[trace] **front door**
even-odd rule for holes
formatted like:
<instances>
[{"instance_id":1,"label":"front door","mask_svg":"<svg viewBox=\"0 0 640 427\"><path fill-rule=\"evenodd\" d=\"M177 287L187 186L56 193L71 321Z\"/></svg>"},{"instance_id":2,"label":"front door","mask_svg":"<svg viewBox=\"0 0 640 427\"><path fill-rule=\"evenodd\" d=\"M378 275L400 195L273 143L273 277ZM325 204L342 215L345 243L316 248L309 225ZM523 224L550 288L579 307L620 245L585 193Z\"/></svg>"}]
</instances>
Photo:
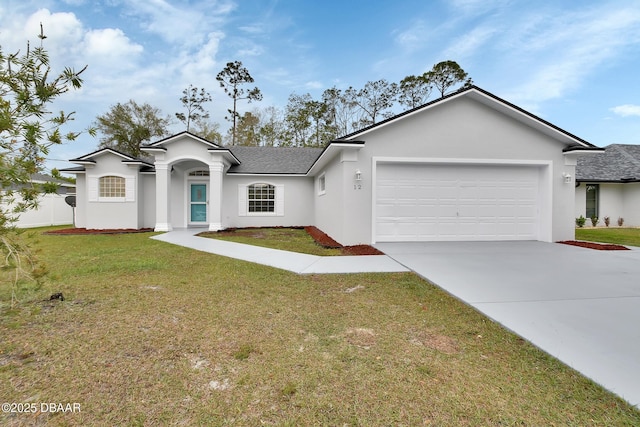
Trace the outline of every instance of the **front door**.
<instances>
[{"instance_id":1,"label":"front door","mask_svg":"<svg viewBox=\"0 0 640 427\"><path fill-rule=\"evenodd\" d=\"M190 186L189 215L189 222L193 224L205 224L207 221L207 184L201 183L191 183Z\"/></svg>"}]
</instances>

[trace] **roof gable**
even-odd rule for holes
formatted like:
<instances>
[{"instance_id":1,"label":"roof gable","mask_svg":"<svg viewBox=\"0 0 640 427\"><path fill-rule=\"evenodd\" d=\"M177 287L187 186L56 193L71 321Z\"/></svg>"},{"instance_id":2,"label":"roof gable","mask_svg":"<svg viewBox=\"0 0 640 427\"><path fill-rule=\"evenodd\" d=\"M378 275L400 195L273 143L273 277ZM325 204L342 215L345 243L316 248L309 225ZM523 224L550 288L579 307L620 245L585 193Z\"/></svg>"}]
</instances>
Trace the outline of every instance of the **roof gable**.
<instances>
[{"instance_id":1,"label":"roof gable","mask_svg":"<svg viewBox=\"0 0 640 427\"><path fill-rule=\"evenodd\" d=\"M187 131L183 131L183 132L170 136L150 144L145 145L141 147L141 149L156 148L160 148L172 143L180 140L184 138L189 138L196 141L206 145L210 148L220 149L223 148L214 143L196 135Z\"/></svg>"},{"instance_id":2,"label":"roof gable","mask_svg":"<svg viewBox=\"0 0 640 427\"><path fill-rule=\"evenodd\" d=\"M434 108L458 98L463 97L467 97L514 119L551 137L563 143L568 146L575 146L593 148L597 148L592 144L519 107L476 86L471 86L452 93L423 105L407 111L338 139L341 140L351 140L360 138L367 133L396 122L405 118L425 111Z\"/></svg>"}]
</instances>

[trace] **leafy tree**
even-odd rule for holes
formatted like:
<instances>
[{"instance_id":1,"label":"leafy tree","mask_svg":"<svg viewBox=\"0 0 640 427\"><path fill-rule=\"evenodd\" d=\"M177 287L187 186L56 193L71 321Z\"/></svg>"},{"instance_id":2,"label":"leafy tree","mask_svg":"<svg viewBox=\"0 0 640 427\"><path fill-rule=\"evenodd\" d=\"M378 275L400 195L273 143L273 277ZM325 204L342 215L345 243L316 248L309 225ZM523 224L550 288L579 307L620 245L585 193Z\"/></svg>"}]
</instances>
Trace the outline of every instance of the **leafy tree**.
<instances>
[{"instance_id":1,"label":"leafy tree","mask_svg":"<svg viewBox=\"0 0 640 427\"><path fill-rule=\"evenodd\" d=\"M233 100L233 109L228 110L231 116L225 118L233 123L232 130L232 145L236 145L236 139L237 119L240 117L237 111L237 102L241 100L246 100L250 103L252 101L259 101L263 99L260 90L256 87L247 91L239 86L248 83L253 83L254 81L248 70L244 67L240 61L236 61L227 63L225 68L217 74L216 79L224 90Z\"/></svg>"},{"instance_id":2,"label":"leafy tree","mask_svg":"<svg viewBox=\"0 0 640 427\"><path fill-rule=\"evenodd\" d=\"M198 120L194 123L196 127L192 132L196 135L218 145L222 145L223 140L222 136L220 132L220 124L216 122L209 122L211 121L200 119L202 120Z\"/></svg>"},{"instance_id":3,"label":"leafy tree","mask_svg":"<svg viewBox=\"0 0 640 427\"><path fill-rule=\"evenodd\" d=\"M399 96L398 100L400 104L410 109L415 108L426 103L430 96L434 86L430 80L430 76L427 72L422 75L418 76L410 75L401 80L399 86Z\"/></svg>"},{"instance_id":4,"label":"leafy tree","mask_svg":"<svg viewBox=\"0 0 640 427\"><path fill-rule=\"evenodd\" d=\"M389 117L392 113L388 110L392 108L396 99L398 91L398 86L394 83L390 83L384 79L376 81L370 81L365 84L364 89L356 90L351 87L345 93L349 102L356 104L362 110L362 115L359 121L359 125L363 127L377 123L382 118Z\"/></svg>"},{"instance_id":5,"label":"leafy tree","mask_svg":"<svg viewBox=\"0 0 640 427\"><path fill-rule=\"evenodd\" d=\"M260 128L260 117L251 112L247 112L238 119L236 135L236 145L249 146L259 146L260 144L259 134Z\"/></svg>"},{"instance_id":6,"label":"leafy tree","mask_svg":"<svg viewBox=\"0 0 640 427\"><path fill-rule=\"evenodd\" d=\"M358 105L347 97L340 89L334 87L324 91L322 95L322 102L326 105L328 125L331 133L330 139L332 139L349 134L356 130L359 126L358 124L360 120L361 113Z\"/></svg>"},{"instance_id":7,"label":"leafy tree","mask_svg":"<svg viewBox=\"0 0 640 427\"><path fill-rule=\"evenodd\" d=\"M40 46L33 48L28 44L25 53L5 54L0 46L0 256L0 269L4 270L0 280L11 276L12 287L11 306L17 303L17 288L23 280L42 280L46 271L33 255L15 226L20 214L37 207L38 197L42 190L46 192L55 191L55 186L41 187L31 182L31 175L42 171L46 156L52 146L75 140L82 132L70 132L63 136L61 128L73 119L74 113L61 112L54 114L49 111L50 105L62 95L73 89L79 89L82 85L81 75L87 67L77 71L67 67L58 74L51 70L48 53L42 45L46 38L41 25ZM94 129L86 129L89 134L94 135Z\"/></svg>"},{"instance_id":8,"label":"leafy tree","mask_svg":"<svg viewBox=\"0 0 640 427\"><path fill-rule=\"evenodd\" d=\"M100 139L100 147L112 148L135 157L140 156L140 145L151 140L152 138L164 136L168 133L167 128L171 120L169 116L163 118L159 109L145 103L141 105L130 99L126 104L117 103L106 113L96 118L96 126L102 135Z\"/></svg>"},{"instance_id":9,"label":"leafy tree","mask_svg":"<svg viewBox=\"0 0 640 427\"><path fill-rule=\"evenodd\" d=\"M191 85L182 91L183 95L180 100L187 111L187 114L181 113L175 113L175 116L186 125L187 132L189 132L191 123L208 119L210 116L208 112L207 113L202 105L203 103L212 101L211 95L202 87L198 93L198 88Z\"/></svg>"},{"instance_id":10,"label":"leafy tree","mask_svg":"<svg viewBox=\"0 0 640 427\"><path fill-rule=\"evenodd\" d=\"M468 77L468 74L454 61L449 60L447 61L443 61L433 66L432 70L426 73L426 77L440 93L441 97L443 97L451 87L462 83L464 87L472 85L473 83L472 79Z\"/></svg>"},{"instance_id":11,"label":"leafy tree","mask_svg":"<svg viewBox=\"0 0 640 427\"><path fill-rule=\"evenodd\" d=\"M261 145L268 146L277 146L281 144L285 130L285 125L282 110L274 106L270 106L261 111L260 118L259 136Z\"/></svg>"}]
</instances>

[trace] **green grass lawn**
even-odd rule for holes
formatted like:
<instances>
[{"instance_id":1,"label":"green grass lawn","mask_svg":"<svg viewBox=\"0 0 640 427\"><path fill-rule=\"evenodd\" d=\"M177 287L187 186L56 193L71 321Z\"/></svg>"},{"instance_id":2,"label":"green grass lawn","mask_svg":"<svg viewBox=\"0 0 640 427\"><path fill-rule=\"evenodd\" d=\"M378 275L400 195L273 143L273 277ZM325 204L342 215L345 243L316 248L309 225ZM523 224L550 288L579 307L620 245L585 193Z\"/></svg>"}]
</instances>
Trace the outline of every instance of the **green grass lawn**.
<instances>
[{"instance_id":1,"label":"green grass lawn","mask_svg":"<svg viewBox=\"0 0 640 427\"><path fill-rule=\"evenodd\" d=\"M627 228L600 227L596 228L576 228L576 239L581 240L597 242L610 243L634 246L640 246L640 228Z\"/></svg>"},{"instance_id":2,"label":"green grass lawn","mask_svg":"<svg viewBox=\"0 0 640 427\"><path fill-rule=\"evenodd\" d=\"M247 228L245 229L239 229L229 232L203 232L198 235L202 237L213 238L240 243L249 244L277 249L285 250L319 256L332 256L341 255L341 250L333 248L325 248L317 244L314 240L304 229L290 228Z\"/></svg>"},{"instance_id":3,"label":"green grass lawn","mask_svg":"<svg viewBox=\"0 0 640 427\"><path fill-rule=\"evenodd\" d=\"M22 303L9 310L10 289L4 280L0 285L0 394L2 402L52 402L81 404L81 413L21 415L0 413L1 425L226 425L249 426L352 425L373 426L406 425L523 425L624 426L640 425L640 413L610 393L412 273L333 275L300 275L151 240L148 234L88 236L39 236L36 246L51 270L49 281L40 289L24 288L18 293ZM53 292L64 292L65 302L44 302Z\"/></svg>"}]
</instances>

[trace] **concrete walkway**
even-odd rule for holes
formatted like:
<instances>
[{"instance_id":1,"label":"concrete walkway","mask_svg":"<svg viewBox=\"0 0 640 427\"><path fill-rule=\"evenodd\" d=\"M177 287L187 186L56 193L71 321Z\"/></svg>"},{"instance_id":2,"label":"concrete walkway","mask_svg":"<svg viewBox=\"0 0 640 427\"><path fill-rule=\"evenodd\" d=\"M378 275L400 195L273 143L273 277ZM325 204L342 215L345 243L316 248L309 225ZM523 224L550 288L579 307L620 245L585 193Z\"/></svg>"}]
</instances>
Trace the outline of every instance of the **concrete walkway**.
<instances>
[{"instance_id":1,"label":"concrete walkway","mask_svg":"<svg viewBox=\"0 0 640 427\"><path fill-rule=\"evenodd\" d=\"M627 251L600 251L553 243L531 242L440 242L418 243L381 243L374 246L404 265L516 333L634 405L640 405L640 248Z\"/></svg>"},{"instance_id":2,"label":"concrete walkway","mask_svg":"<svg viewBox=\"0 0 640 427\"><path fill-rule=\"evenodd\" d=\"M358 256L330 256L324 257L291 252L196 236L205 229L179 229L152 237L153 239L206 252L269 266L301 274L353 273L376 272L405 272L409 270L386 255Z\"/></svg>"}]
</instances>

